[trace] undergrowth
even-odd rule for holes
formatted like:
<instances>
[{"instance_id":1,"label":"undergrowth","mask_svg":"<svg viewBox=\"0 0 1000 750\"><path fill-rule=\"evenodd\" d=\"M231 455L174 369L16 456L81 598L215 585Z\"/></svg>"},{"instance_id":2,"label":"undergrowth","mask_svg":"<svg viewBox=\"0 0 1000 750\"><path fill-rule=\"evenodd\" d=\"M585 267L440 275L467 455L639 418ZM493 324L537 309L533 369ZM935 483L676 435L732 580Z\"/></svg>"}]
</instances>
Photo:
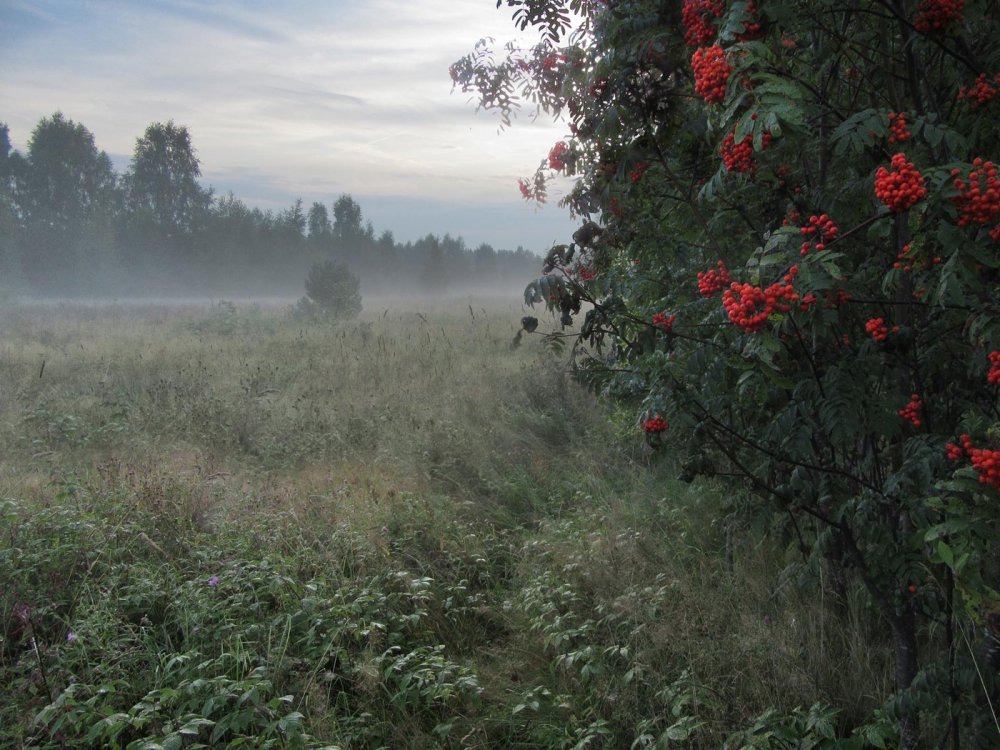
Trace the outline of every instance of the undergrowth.
<instances>
[{"instance_id":1,"label":"undergrowth","mask_svg":"<svg viewBox=\"0 0 1000 750\"><path fill-rule=\"evenodd\" d=\"M891 690L890 655L872 634L873 614L856 603L832 607L820 563L798 557L789 541L741 525L737 496L707 480L680 482L672 460L637 441L631 424L605 411L536 346L508 347L520 311L493 306L454 313L373 309L351 324L293 320L274 312L221 307L211 312L4 310L5 343L0 351L0 615L0 745L16 747L340 747L723 747L792 747L783 740L854 743L890 747L892 722L876 713Z\"/></svg>"}]
</instances>

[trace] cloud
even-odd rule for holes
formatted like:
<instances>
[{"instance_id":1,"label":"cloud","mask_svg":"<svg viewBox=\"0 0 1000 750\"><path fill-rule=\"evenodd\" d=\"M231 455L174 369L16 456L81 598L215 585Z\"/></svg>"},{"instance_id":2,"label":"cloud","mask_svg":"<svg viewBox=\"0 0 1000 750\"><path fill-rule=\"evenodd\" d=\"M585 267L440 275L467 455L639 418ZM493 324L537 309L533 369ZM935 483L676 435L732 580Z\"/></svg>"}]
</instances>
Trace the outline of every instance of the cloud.
<instances>
[{"instance_id":1,"label":"cloud","mask_svg":"<svg viewBox=\"0 0 1000 750\"><path fill-rule=\"evenodd\" d=\"M180 0L159 0L155 2L147 2L144 6L150 15L159 14L165 17L187 21L200 30L207 30L214 34L231 35L274 43L288 43L290 39L276 30L266 19L247 12L230 3L213 3L209 6L203 3L187 2Z\"/></svg>"},{"instance_id":2,"label":"cloud","mask_svg":"<svg viewBox=\"0 0 1000 750\"><path fill-rule=\"evenodd\" d=\"M449 216L470 215L479 207L509 206L508 227L522 221L516 179L530 173L567 126L522 118L510 132L497 133L498 118L475 108L462 93L452 93L447 68L484 36L509 39L515 31L509 17L487 0L375 0L371 2L219 2L207 4L176 0L75 3L65 0L7 3L19 31L0 44L0 116L8 122L15 145L22 148L37 120L59 109L94 132L99 147L113 153L129 153L149 122L172 120L190 129L206 181L249 202L274 203L301 195L307 203L344 192L399 202L409 198L463 207ZM388 214L383 228L394 228Z\"/></svg>"}]
</instances>

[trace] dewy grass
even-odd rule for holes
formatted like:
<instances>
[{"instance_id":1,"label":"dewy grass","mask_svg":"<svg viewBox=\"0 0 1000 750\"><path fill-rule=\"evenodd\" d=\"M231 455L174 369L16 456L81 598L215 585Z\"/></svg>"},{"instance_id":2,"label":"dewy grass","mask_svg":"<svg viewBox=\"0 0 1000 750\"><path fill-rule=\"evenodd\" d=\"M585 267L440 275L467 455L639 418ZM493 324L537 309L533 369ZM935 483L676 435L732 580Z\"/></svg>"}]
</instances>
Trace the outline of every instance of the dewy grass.
<instances>
[{"instance_id":1,"label":"dewy grass","mask_svg":"<svg viewBox=\"0 0 1000 750\"><path fill-rule=\"evenodd\" d=\"M868 613L852 607L845 625L823 607L820 584L775 541L737 526L729 501L710 483L681 484L669 458L650 453L628 427L578 387L536 341L509 349L521 311L510 305L459 302L447 307L372 309L350 324L295 320L280 312L220 305L209 310L1 308L0 363L0 745L18 747L238 747L642 747L685 737L693 747L714 747L772 706L785 711L823 701L837 703L844 728L865 720L889 692L888 658L877 646L860 654L849 634L869 627ZM726 533L735 526L736 562L726 568Z\"/></svg>"}]
</instances>

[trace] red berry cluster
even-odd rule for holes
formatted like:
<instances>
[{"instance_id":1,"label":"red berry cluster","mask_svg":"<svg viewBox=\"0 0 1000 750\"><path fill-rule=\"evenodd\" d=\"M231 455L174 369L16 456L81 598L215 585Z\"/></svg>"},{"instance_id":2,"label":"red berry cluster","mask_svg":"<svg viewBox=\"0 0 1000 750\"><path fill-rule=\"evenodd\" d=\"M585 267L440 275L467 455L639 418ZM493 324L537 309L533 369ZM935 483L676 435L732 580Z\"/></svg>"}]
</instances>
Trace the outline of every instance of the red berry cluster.
<instances>
[{"instance_id":1,"label":"red berry cluster","mask_svg":"<svg viewBox=\"0 0 1000 750\"><path fill-rule=\"evenodd\" d=\"M818 300L816 293L807 293L802 299L799 305L799 310L807 313Z\"/></svg>"},{"instance_id":2,"label":"red berry cluster","mask_svg":"<svg viewBox=\"0 0 1000 750\"><path fill-rule=\"evenodd\" d=\"M756 17L757 9L753 0L749 1L746 6L746 13L754 19L744 23L744 30L742 34L737 35L737 41L741 42L758 40L763 37L764 31L763 26Z\"/></svg>"},{"instance_id":3,"label":"red berry cluster","mask_svg":"<svg viewBox=\"0 0 1000 750\"><path fill-rule=\"evenodd\" d=\"M995 97L1000 89L1000 73L995 74L993 86L990 84L985 73L978 75L975 84L971 87L961 87L957 96L958 101L966 100L970 103L970 107L974 110L986 105Z\"/></svg>"},{"instance_id":4,"label":"red berry cluster","mask_svg":"<svg viewBox=\"0 0 1000 750\"><path fill-rule=\"evenodd\" d=\"M988 382L993 385L1000 385L1000 351L992 351L988 356L989 358L990 368L987 375Z\"/></svg>"},{"instance_id":5,"label":"red berry cluster","mask_svg":"<svg viewBox=\"0 0 1000 750\"><path fill-rule=\"evenodd\" d=\"M633 170L630 171L629 176L631 182L635 183L639 181L650 166L650 162L646 161L640 161Z\"/></svg>"},{"instance_id":6,"label":"red berry cluster","mask_svg":"<svg viewBox=\"0 0 1000 750\"><path fill-rule=\"evenodd\" d=\"M548 157L549 167L554 170L561 171L566 167L566 154L569 149L568 143L561 141L555 144L550 151Z\"/></svg>"},{"instance_id":7,"label":"red berry cluster","mask_svg":"<svg viewBox=\"0 0 1000 750\"><path fill-rule=\"evenodd\" d=\"M893 269L900 269L908 272L912 270L912 265L908 256L912 249L912 244L905 244L897 255L897 259L893 264Z\"/></svg>"},{"instance_id":8,"label":"red berry cluster","mask_svg":"<svg viewBox=\"0 0 1000 750\"><path fill-rule=\"evenodd\" d=\"M642 424L644 431L648 434L660 434L666 431L668 427L666 420L660 414L656 414L652 416L648 416Z\"/></svg>"},{"instance_id":9,"label":"red berry cluster","mask_svg":"<svg viewBox=\"0 0 1000 750\"><path fill-rule=\"evenodd\" d=\"M879 317L870 319L865 323L865 329L872 337L875 341L882 342L886 340L890 331L889 327L885 322L883 318ZM900 329L898 325L894 325L890 330L894 333L898 333Z\"/></svg>"},{"instance_id":10,"label":"red berry cluster","mask_svg":"<svg viewBox=\"0 0 1000 750\"><path fill-rule=\"evenodd\" d=\"M800 311L807 312L817 301L817 297L815 293L809 293L801 298L798 308ZM800 269L797 265L792 265L783 277L784 283L791 285L798 274Z\"/></svg>"},{"instance_id":11,"label":"red berry cluster","mask_svg":"<svg viewBox=\"0 0 1000 750\"><path fill-rule=\"evenodd\" d=\"M916 18L914 22L914 27L919 33L926 34L944 29L953 22L961 22L963 18L964 0L921 0Z\"/></svg>"},{"instance_id":12,"label":"red berry cluster","mask_svg":"<svg viewBox=\"0 0 1000 750\"><path fill-rule=\"evenodd\" d=\"M777 312L788 312L793 304L799 300L799 296L790 283L775 283L763 288L744 283L733 282L723 294L723 305L732 323L749 333L757 332L762 329L771 315Z\"/></svg>"},{"instance_id":13,"label":"red berry cluster","mask_svg":"<svg viewBox=\"0 0 1000 750\"><path fill-rule=\"evenodd\" d=\"M597 273L589 268L585 266L581 266L578 270L578 275L581 281L588 282L592 280L597 277Z\"/></svg>"},{"instance_id":14,"label":"red berry cluster","mask_svg":"<svg viewBox=\"0 0 1000 750\"><path fill-rule=\"evenodd\" d=\"M875 196L894 213L900 213L906 211L925 196L927 191L924 185L924 178L912 163L908 162L904 153L900 152L894 155L891 160L891 171L882 165L877 169L875 179Z\"/></svg>"},{"instance_id":15,"label":"red berry cluster","mask_svg":"<svg viewBox=\"0 0 1000 750\"><path fill-rule=\"evenodd\" d=\"M697 272L698 290L703 297L708 298L713 296L731 283L730 275L723 261L719 260L717 263L717 269L711 269L705 272Z\"/></svg>"},{"instance_id":16,"label":"red berry cluster","mask_svg":"<svg viewBox=\"0 0 1000 750\"><path fill-rule=\"evenodd\" d=\"M979 481L1000 490L1000 450L979 449L973 448L968 451L969 452L972 465L979 475Z\"/></svg>"},{"instance_id":17,"label":"red berry cluster","mask_svg":"<svg viewBox=\"0 0 1000 750\"><path fill-rule=\"evenodd\" d=\"M542 67L547 70L555 70L559 65L559 64L567 61L567 57L564 53L558 52L551 52L542 60Z\"/></svg>"},{"instance_id":18,"label":"red berry cluster","mask_svg":"<svg viewBox=\"0 0 1000 750\"><path fill-rule=\"evenodd\" d=\"M1000 450L981 449L975 448L968 433L960 436L961 446L951 443L946 444L947 457L951 460L958 461L966 454L970 459L973 467L979 475L979 481L1000 491Z\"/></svg>"},{"instance_id":19,"label":"red berry cluster","mask_svg":"<svg viewBox=\"0 0 1000 750\"><path fill-rule=\"evenodd\" d=\"M732 71L721 46L715 45L709 47L701 47L693 53L691 61L695 79L695 91L707 103L721 103L725 97L727 83Z\"/></svg>"},{"instance_id":20,"label":"red berry cluster","mask_svg":"<svg viewBox=\"0 0 1000 750\"><path fill-rule=\"evenodd\" d=\"M518 179L518 187L520 192L522 196L525 200L530 200L532 197L532 193L529 184L525 179L521 178L522 179Z\"/></svg>"},{"instance_id":21,"label":"red berry cluster","mask_svg":"<svg viewBox=\"0 0 1000 750\"><path fill-rule=\"evenodd\" d=\"M952 199L959 211L958 225L965 228L971 224L985 225L1000 217L1000 181L997 167L991 162L977 157L972 162L974 169L968 174L968 182L962 179L958 170L953 170L954 186L960 194ZM993 239L1000 240L1000 225L989 232Z\"/></svg>"},{"instance_id":22,"label":"red berry cluster","mask_svg":"<svg viewBox=\"0 0 1000 750\"><path fill-rule=\"evenodd\" d=\"M722 16L724 9L722 3L711 0L684 0L682 11L682 21L685 27L684 39L686 44L691 47L700 47L713 40L717 34L714 21Z\"/></svg>"},{"instance_id":23,"label":"red berry cluster","mask_svg":"<svg viewBox=\"0 0 1000 750\"><path fill-rule=\"evenodd\" d=\"M852 294L844 289L837 289L834 291L828 291L824 292L825 303L824 306L827 309L836 309L844 305L852 299Z\"/></svg>"},{"instance_id":24,"label":"red berry cluster","mask_svg":"<svg viewBox=\"0 0 1000 750\"><path fill-rule=\"evenodd\" d=\"M835 240L839 233L839 229L827 214L809 216L807 224L800 228L800 234L805 238L801 246L800 255L807 256L811 248L818 252L825 251L826 243ZM818 235L818 240L814 245L810 239Z\"/></svg>"},{"instance_id":25,"label":"red berry cluster","mask_svg":"<svg viewBox=\"0 0 1000 750\"><path fill-rule=\"evenodd\" d=\"M668 317L665 312L660 312L653 314L651 322L653 326L661 329L666 332L671 331L677 316L673 313Z\"/></svg>"},{"instance_id":26,"label":"red berry cluster","mask_svg":"<svg viewBox=\"0 0 1000 750\"><path fill-rule=\"evenodd\" d=\"M755 174L758 167L753 158L753 138L752 134L747 134L739 144L735 144L735 130L726 135L720 148L719 152L722 157L726 170L730 172L739 172L749 174ZM762 150L768 148L773 140L773 136L766 131L762 136Z\"/></svg>"},{"instance_id":27,"label":"red berry cluster","mask_svg":"<svg viewBox=\"0 0 1000 750\"><path fill-rule=\"evenodd\" d=\"M923 401L918 393L911 394L910 400L904 408L897 411L900 417L910 422L915 427L919 428L922 423L920 413L923 407Z\"/></svg>"},{"instance_id":28,"label":"red berry cluster","mask_svg":"<svg viewBox=\"0 0 1000 750\"><path fill-rule=\"evenodd\" d=\"M791 176L792 170L790 165L786 164L782 164L776 168L775 173L778 178L778 182L777 183L779 187L783 188L787 186L787 179ZM790 213L798 214L797 210Z\"/></svg>"},{"instance_id":29,"label":"red berry cluster","mask_svg":"<svg viewBox=\"0 0 1000 750\"><path fill-rule=\"evenodd\" d=\"M912 135L907 126L906 117L905 113L888 112L889 131L889 135L887 140L889 144L895 144L905 142L911 140Z\"/></svg>"},{"instance_id":30,"label":"red berry cluster","mask_svg":"<svg viewBox=\"0 0 1000 750\"><path fill-rule=\"evenodd\" d=\"M905 244L897 255L896 260L893 264L893 268L907 272L911 272L915 266L927 271L934 266L939 265L942 261L941 256L932 256L925 260L918 262L910 255L913 249L911 244Z\"/></svg>"}]
</instances>

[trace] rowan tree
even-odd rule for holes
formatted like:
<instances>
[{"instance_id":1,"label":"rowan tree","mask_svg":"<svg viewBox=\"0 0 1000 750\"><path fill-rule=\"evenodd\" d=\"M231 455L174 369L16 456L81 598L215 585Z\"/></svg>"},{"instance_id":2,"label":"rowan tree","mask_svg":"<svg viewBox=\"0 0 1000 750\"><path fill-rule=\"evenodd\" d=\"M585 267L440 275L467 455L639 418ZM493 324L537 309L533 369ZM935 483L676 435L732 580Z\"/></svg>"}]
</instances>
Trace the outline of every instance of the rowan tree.
<instances>
[{"instance_id":1,"label":"rowan tree","mask_svg":"<svg viewBox=\"0 0 1000 750\"><path fill-rule=\"evenodd\" d=\"M525 299L556 311L574 339L578 372L603 393L633 405L649 439L686 454L686 472L725 475L745 489L742 515L772 524L779 518L795 548L832 571L836 599L856 580L896 646L895 692L885 702L904 749L944 741L957 748L996 743L997 645L1000 626L996 542L1000 528L1000 324L1000 183L997 179L1000 36L998 3L943 0L820 2L505 0L519 27L539 27L543 40L532 48L480 46L450 68L454 84L509 124L527 103L565 119L569 131L517 187L528 200L545 200L553 176L568 175L576 181L562 202L581 221L579 231L551 251Z\"/></svg>"}]
</instances>

